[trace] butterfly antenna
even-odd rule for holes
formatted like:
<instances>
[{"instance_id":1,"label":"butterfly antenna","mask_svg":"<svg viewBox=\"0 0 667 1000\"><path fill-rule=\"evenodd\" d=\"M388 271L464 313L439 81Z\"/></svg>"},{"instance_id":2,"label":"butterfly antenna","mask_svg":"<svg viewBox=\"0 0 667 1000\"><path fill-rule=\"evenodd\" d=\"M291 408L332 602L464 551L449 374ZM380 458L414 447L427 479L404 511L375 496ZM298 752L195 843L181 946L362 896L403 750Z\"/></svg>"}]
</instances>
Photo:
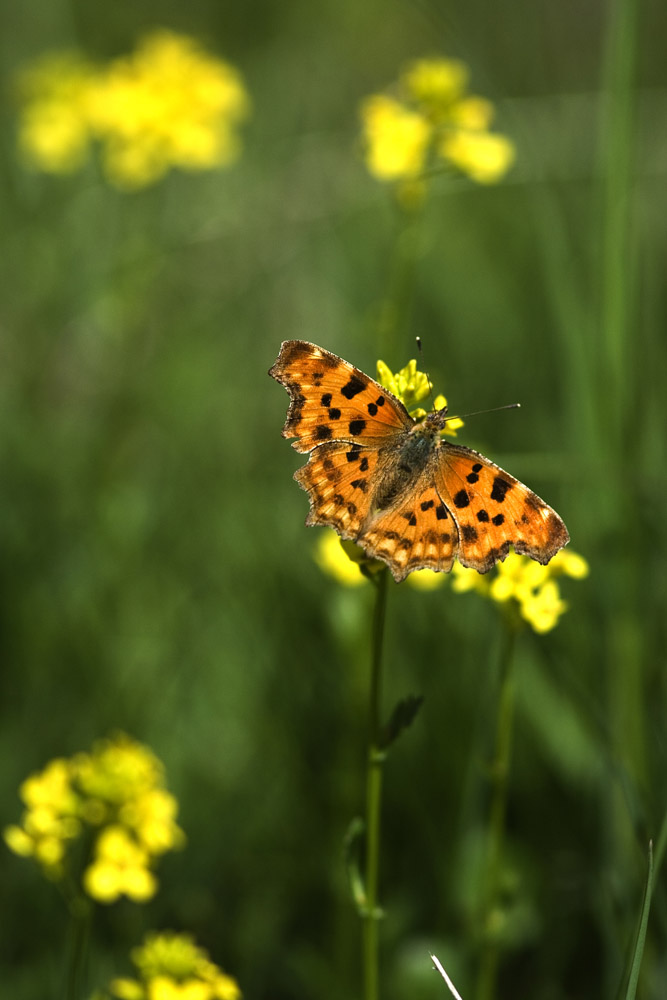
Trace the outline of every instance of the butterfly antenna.
<instances>
[{"instance_id":1,"label":"butterfly antenna","mask_svg":"<svg viewBox=\"0 0 667 1000\"><path fill-rule=\"evenodd\" d=\"M445 419L448 421L458 419L464 419L470 417L488 413L517 408L521 408L521 404L518 402L508 404L492 408L480 410L454 416L449 416Z\"/></svg>"}]
</instances>

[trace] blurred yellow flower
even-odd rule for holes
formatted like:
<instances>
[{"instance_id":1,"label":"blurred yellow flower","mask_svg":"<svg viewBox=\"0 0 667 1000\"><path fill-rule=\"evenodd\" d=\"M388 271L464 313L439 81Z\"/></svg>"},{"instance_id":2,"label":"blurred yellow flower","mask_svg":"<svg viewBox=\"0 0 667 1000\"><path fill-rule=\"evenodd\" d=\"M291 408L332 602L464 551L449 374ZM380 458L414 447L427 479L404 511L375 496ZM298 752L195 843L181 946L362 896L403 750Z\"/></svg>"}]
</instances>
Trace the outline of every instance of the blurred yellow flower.
<instances>
[{"instance_id":1,"label":"blurred yellow flower","mask_svg":"<svg viewBox=\"0 0 667 1000\"><path fill-rule=\"evenodd\" d=\"M138 902L146 901L154 895L157 888L157 881L149 869L150 857L147 851L141 848L122 826L109 826L102 831L95 844L95 859L86 869L83 876L83 884L86 891L92 898L109 904L124 895Z\"/></svg>"},{"instance_id":2,"label":"blurred yellow flower","mask_svg":"<svg viewBox=\"0 0 667 1000\"><path fill-rule=\"evenodd\" d=\"M18 94L24 105L18 137L20 151L29 165L53 173L69 173L81 167L88 155L90 134L86 111L87 94L94 77L94 70L78 54L66 52L47 56L18 75Z\"/></svg>"},{"instance_id":3,"label":"blurred yellow flower","mask_svg":"<svg viewBox=\"0 0 667 1000\"><path fill-rule=\"evenodd\" d=\"M409 585L418 590L425 591L429 591L437 589L446 582L445 574L426 568L414 571L406 578Z\"/></svg>"},{"instance_id":4,"label":"blurred yellow flower","mask_svg":"<svg viewBox=\"0 0 667 1000\"><path fill-rule=\"evenodd\" d=\"M111 739L99 741L88 754L80 753L71 758L51 761L41 773L29 777L21 786L20 795L26 807L20 826L10 826L3 833L7 844L17 855L34 857L48 877L58 879L66 875L68 842L83 836L87 829L94 831L91 846L93 858L84 873L84 890L98 901L111 902L123 894L141 902L154 894L157 883L151 868L156 857L183 844L185 835L176 822L177 801L164 787L164 770L161 763L150 750L122 733Z\"/></svg>"},{"instance_id":5,"label":"blurred yellow flower","mask_svg":"<svg viewBox=\"0 0 667 1000\"><path fill-rule=\"evenodd\" d=\"M505 174L514 161L515 151L513 144L506 136L473 130L468 131L460 130L444 135L440 146L441 155L463 172L479 183L487 184L496 182Z\"/></svg>"},{"instance_id":6,"label":"blurred yellow flower","mask_svg":"<svg viewBox=\"0 0 667 1000\"><path fill-rule=\"evenodd\" d=\"M65 759L55 759L39 774L32 775L22 783L18 792L26 807L24 814L22 826L9 826L4 832L4 838L10 849L20 856L34 857L43 868L49 878L58 878L62 873L62 862L65 852L65 842L77 837L81 833L80 806L78 798L72 786L70 767Z\"/></svg>"},{"instance_id":7,"label":"blurred yellow flower","mask_svg":"<svg viewBox=\"0 0 667 1000\"><path fill-rule=\"evenodd\" d=\"M188 934L161 933L147 935L144 944L132 951L131 956L138 973L139 979L120 978L113 980L110 986L111 994L121 1000L239 1000L241 993L237 983L210 960L206 951L196 945Z\"/></svg>"},{"instance_id":8,"label":"blurred yellow flower","mask_svg":"<svg viewBox=\"0 0 667 1000\"><path fill-rule=\"evenodd\" d=\"M410 110L394 99L376 94L362 103L361 113L366 139L366 160L369 171L382 180L390 181L415 177L423 171L427 149L431 136L431 127L428 122L420 113Z\"/></svg>"},{"instance_id":9,"label":"blurred yellow flower","mask_svg":"<svg viewBox=\"0 0 667 1000\"><path fill-rule=\"evenodd\" d=\"M493 105L488 99L466 93L468 69L461 61L448 59L423 59L415 62L404 71L394 88L396 96L376 94L365 99L360 107L366 163L369 172L382 181L399 182L397 191L406 208L416 200L413 192L407 199L401 194L406 187L409 194L426 172L440 161L479 183L491 183L499 180L512 165L515 155L514 146L508 138L488 131L493 115Z\"/></svg>"},{"instance_id":10,"label":"blurred yellow flower","mask_svg":"<svg viewBox=\"0 0 667 1000\"><path fill-rule=\"evenodd\" d=\"M348 555L338 534L332 530L326 530L321 532L317 542L315 553L315 560L321 569L343 586L356 587L368 582L361 570L359 564Z\"/></svg>"},{"instance_id":11,"label":"blurred yellow flower","mask_svg":"<svg viewBox=\"0 0 667 1000\"><path fill-rule=\"evenodd\" d=\"M436 117L462 96L467 85L469 74L466 65L460 60L436 58L417 60L404 71L400 80L403 90L414 100L431 109Z\"/></svg>"},{"instance_id":12,"label":"blurred yellow flower","mask_svg":"<svg viewBox=\"0 0 667 1000\"><path fill-rule=\"evenodd\" d=\"M553 629L569 605L562 599L556 579L564 574L575 579L583 579L590 572L585 558L570 550L560 550L547 565L542 565L526 556L510 553L504 562L496 564L494 576L478 574L476 570L464 568L458 563L454 564L452 575L452 588L456 592L474 591L500 604L507 603L513 604L522 618L538 633L544 633Z\"/></svg>"},{"instance_id":13,"label":"blurred yellow flower","mask_svg":"<svg viewBox=\"0 0 667 1000\"><path fill-rule=\"evenodd\" d=\"M249 99L239 72L225 62L207 54L193 39L160 29L141 41L134 53L94 70L75 57L47 56L22 75L23 109L20 134L21 151L32 165L49 172L73 171L81 165L93 140L99 144L106 177L120 189L138 189L156 181L174 166L191 171L228 166L239 154L238 126L249 114Z\"/></svg>"}]
</instances>

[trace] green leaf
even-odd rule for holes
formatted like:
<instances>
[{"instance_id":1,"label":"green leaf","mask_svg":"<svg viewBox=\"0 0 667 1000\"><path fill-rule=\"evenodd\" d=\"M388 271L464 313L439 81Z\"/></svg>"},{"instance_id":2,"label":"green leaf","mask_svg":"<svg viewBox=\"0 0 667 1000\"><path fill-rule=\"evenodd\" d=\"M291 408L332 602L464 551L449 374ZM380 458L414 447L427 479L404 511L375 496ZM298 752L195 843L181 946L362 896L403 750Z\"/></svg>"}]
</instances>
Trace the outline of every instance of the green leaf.
<instances>
[{"instance_id":1,"label":"green leaf","mask_svg":"<svg viewBox=\"0 0 667 1000\"><path fill-rule=\"evenodd\" d=\"M641 965L644 950L653 885L653 843L649 840L648 861L648 869L642 905L631 964L626 996L626 1000L635 1000Z\"/></svg>"},{"instance_id":2,"label":"green leaf","mask_svg":"<svg viewBox=\"0 0 667 1000\"><path fill-rule=\"evenodd\" d=\"M389 721L382 731L381 746L384 750L395 741L404 729L408 728L414 720L423 702L423 696L409 695L397 703Z\"/></svg>"}]
</instances>

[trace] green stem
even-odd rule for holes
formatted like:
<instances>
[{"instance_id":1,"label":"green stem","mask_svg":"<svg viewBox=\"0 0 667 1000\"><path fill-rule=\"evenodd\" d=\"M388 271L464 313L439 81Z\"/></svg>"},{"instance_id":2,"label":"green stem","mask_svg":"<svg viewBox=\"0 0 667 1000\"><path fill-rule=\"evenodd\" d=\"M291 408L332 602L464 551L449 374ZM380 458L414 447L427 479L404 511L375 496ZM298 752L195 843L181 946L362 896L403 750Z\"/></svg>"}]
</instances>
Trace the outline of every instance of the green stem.
<instances>
[{"instance_id":1,"label":"green stem","mask_svg":"<svg viewBox=\"0 0 667 1000\"><path fill-rule=\"evenodd\" d=\"M71 900L69 906L70 918L67 967L65 989L65 1000L80 1000L84 995L85 976L91 920L91 907L85 899L79 897Z\"/></svg>"},{"instance_id":2,"label":"green stem","mask_svg":"<svg viewBox=\"0 0 667 1000\"><path fill-rule=\"evenodd\" d=\"M391 365L391 359L404 353L404 345L412 324L412 310L422 234L422 225L424 214L424 206L420 205L407 209L397 208L399 232L394 244L393 258L389 280L389 290L381 312L379 328L381 352Z\"/></svg>"},{"instance_id":3,"label":"green stem","mask_svg":"<svg viewBox=\"0 0 667 1000\"><path fill-rule=\"evenodd\" d=\"M482 948L477 988L477 1000L494 1000L500 952L500 940L498 923L501 916L499 909L502 864L513 729L514 705L513 656L516 632L516 625L508 620L501 654L498 710L494 756L491 767L491 802L488 833L486 867L481 919L482 937Z\"/></svg>"},{"instance_id":4,"label":"green stem","mask_svg":"<svg viewBox=\"0 0 667 1000\"><path fill-rule=\"evenodd\" d=\"M366 854L365 877L365 911L363 919L363 962L364 1000L379 1000L379 921L381 914L378 903L378 894L382 781L382 771L385 754L381 744L381 720L382 664L384 629L386 609L388 570L382 569L375 578L376 600L373 623L369 704L369 735L366 780Z\"/></svg>"}]
</instances>

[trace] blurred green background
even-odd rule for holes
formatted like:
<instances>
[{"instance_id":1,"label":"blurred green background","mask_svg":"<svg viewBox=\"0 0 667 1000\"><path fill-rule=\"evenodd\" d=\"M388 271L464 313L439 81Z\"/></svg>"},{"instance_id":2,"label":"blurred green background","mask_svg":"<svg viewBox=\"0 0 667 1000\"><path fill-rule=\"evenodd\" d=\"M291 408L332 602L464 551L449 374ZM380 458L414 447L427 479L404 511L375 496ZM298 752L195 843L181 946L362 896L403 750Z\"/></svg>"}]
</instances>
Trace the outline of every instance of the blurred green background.
<instances>
[{"instance_id":1,"label":"blurred green background","mask_svg":"<svg viewBox=\"0 0 667 1000\"><path fill-rule=\"evenodd\" d=\"M665 8L629 3L354 2L218 3L100 5L30 1L3 10L0 310L1 817L6 824L20 816L17 788L27 774L119 727L151 746L164 761L189 844L159 865L160 893L146 906L123 903L99 910L94 927L94 986L125 969L127 953L147 928L188 929L257 1000L340 1000L359 995L359 924L346 884L342 845L348 823L363 807L371 588L346 592L319 570L312 557L318 531L303 527L308 500L290 477L301 460L280 436L288 397L266 374L285 338L311 339L372 373L378 356L396 370L414 355L414 335L423 337L430 376L458 413L521 400L522 410L473 418L459 437L527 482L558 509L591 569L589 579L562 585L571 609L545 638L524 632L517 650L517 717L508 814L507 887L511 923L498 994L546 1000L615 997L632 942L645 879L648 839L658 838L667 800L665 625L665 266L667 202ZM487 771L495 724L499 615L490 603L443 588L429 593L391 584L387 627L386 710L408 692L425 695L424 708L386 764L382 872L383 998L419 1000L447 995L427 956L435 950L467 999L474 983L473 859L488 813ZM143 31L160 25L192 36L240 69L254 104L241 158L230 170L171 176L134 195L111 189L93 168L62 178L28 172L16 155L14 73L48 49L73 47L100 61L131 50ZM462 58L470 65L472 89L497 103L497 127L517 144L517 163L504 182L488 188L444 177L433 182L418 233L411 307L388 337L387 304L410 234L387 189L366 174L359 145L358 102L389 84L408 61L427 54ZM16 999L59 995L63 933L63 901L36 869L2 851L2 995ZM657 877L640 996L667 995L667 893Z\"/></svg>"}]
</instances>

